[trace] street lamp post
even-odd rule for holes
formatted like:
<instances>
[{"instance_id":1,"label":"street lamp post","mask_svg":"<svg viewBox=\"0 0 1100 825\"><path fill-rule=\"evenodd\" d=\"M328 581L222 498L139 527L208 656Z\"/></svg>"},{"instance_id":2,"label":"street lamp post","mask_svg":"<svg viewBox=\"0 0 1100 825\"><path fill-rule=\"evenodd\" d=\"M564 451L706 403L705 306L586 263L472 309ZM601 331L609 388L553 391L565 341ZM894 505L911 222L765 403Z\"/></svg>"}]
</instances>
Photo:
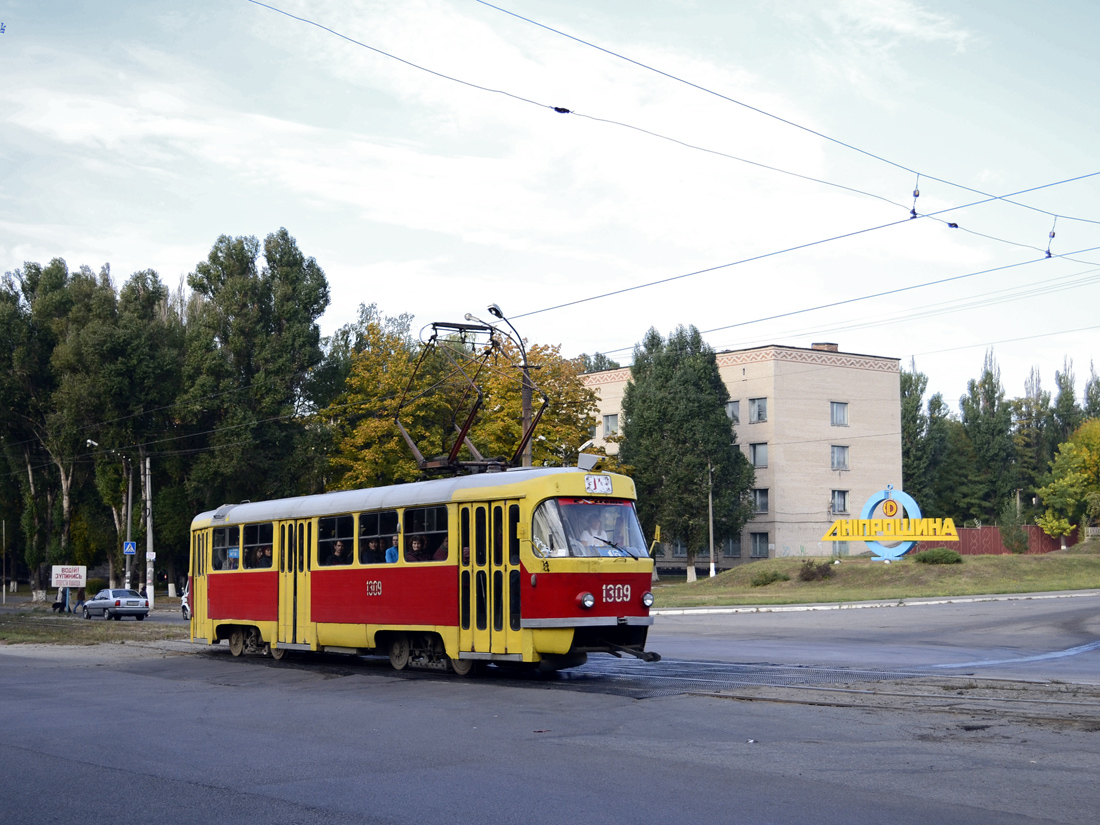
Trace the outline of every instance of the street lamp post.
<instances>
[{"instance_id":1,"label":"street lamp post","mask_svg":"<svg viewBox=\"0 0 1100 825\"><path fill-rule=\"evenodd\" d=\"M708 460L708 505L709 539L710 563L709 573L710 577L716 576L714 546L714 530L713 507L713 469L711 464Z\"/></svg>"}]
</instances>

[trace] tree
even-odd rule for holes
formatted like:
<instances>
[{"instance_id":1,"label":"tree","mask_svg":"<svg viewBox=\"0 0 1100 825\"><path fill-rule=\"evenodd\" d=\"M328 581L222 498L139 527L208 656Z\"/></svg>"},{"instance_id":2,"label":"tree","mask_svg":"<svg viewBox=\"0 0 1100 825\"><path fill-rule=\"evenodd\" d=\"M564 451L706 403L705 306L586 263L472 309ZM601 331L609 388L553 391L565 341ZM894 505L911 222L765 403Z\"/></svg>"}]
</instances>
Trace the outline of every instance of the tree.
<instances>
[{"instance_id":1,"label":"tree","mask_svg":"<svg viewBox=\"0 0 1100 825\"><path fill-rule=\"evenodd\" d=\"M1067 441L1060 445L1048 476L1039 494L1046 509L1038 521L1044 532L1052 536L1065 536L1087 519L1090 505L1090 495L1100 493L1100 419L1089 419L1080 426Z\"/></svg>"},{"instance_id":2,"label":"tree","mask_svg":"<svg viewBox=\"0 0 1100 825\"><path fill-rule=\"evenodd\" d=\"M1072 359L1065 357L1062 371L1055 371L1055 379L1058 392L1051 410L1055 444L1062 444L1074 432L1083 420L1083 415L1075 394L1075 377L1072 367Z\"/></svg>"},{"instance_id":3,"label":"tree","mask_svg":"<svg viewBox=\"0 0 1100 825\"><path fill-rule=\"evenodd\" d=\"M931 487L929 475L931 459L928 440L929 418L924 409L923 395L929 381L925 374L917 372L914 360L909 371L902 369L900 377L901 409L901 434L903 489L917 501L930 505Z\"/></svg>"},{"instance_id":4,"label":"tree","mask_svg":"<svg viewBox=\"0 0 1100 825\"><path fill-rule=\"evenodd\" d=\"M1097 374L1093 364L1090 360L1090 376L1085 386L1084 397L1083 414L1085 418L1100 418L1100 378Z\"/></svg>"},{"instance_id":5,"label":"tree","mask_svg":"<svg viewBox=\"0 0 1100 825\"><path fill-rule=\"evenodd\" d=\"M324 358L317 321L330 300L326 277L314 259L305 257L284 228L266 237L263 247L264 267L259 267L260 244L255 237L219 237L209 255L187 279L194 292L187 314L183 423L193 431L209 433L194 446L215 448L200 455L187 478L189 495L203 507L245 499L262 499L318 491L324 456L310 450L303 416L310 411L311 372Z\"/></svg>"},{"instance_id":6,"label":"tree","mask_svg":"<svg viewBox=\"0 0 1100 825\"><path fill-rule=\"evenodd\" d=\"M991 350L986 353L981 379L968 381L968 393L960 399L963 428L974 450L975 463L970 469L969 480L977 499L974 517L989 522L994 521L1005 501L1014 491L1015 477L1013 464L1015 449L1012 438L1012 415L1010 406L1005 399L999 370Z\"/></svg>"},{"instance_id":7,"label":"tree","mask_svg":"<svg viewBox=\"0 0 1100 825\"><path fill-rule=\"evenodd\" d=\"M341 351L351 353L346 389L322 415L332 423L336 445L332 457L336 488L369 487L419 479L422 475L394 422L397 405L404 395L407 404L401 411L401 422L422 451L446 451L457 436L454 425L463 421L472 404L467 378L454 367L460 363L472 379L475 351L471 343L460 338L438 341L439 348L421 363L413 385L405 392L423 348L409 334L410 315L383 316L374 305L360 307L360 319L334 336ZM578 448L593 427L597 396L582 383L582 360L562 358L559 346L537 344L526 347L534 382L550 400L533 438L533 462L535 466L558 466L575 462ZM468 437L485 458L510 458L520 444L522 429L522 374L516 365L522 362L516 342L499 338L500 348L494 349L477 380L484 402ZM460 458L473 457L463 448Z\"/></svg>"},{"instance_id":8,"label":"tree","mask_svg":"<svg viewBox=\"0 0 1100 825\"><path fill-rule=\"evenodd\" d=\"M1007 499L1002 508L998 525L1001 541L1004 547L1014 554L1023 554L1027 552L1029 543L1028 536L1017 508L1016 503Z\"/></svg>"},{"instance_id":9,"label":"tree","mask_svg":"<svg viewBox=\"0 0 1100 825\"><path fill-rule=\"evenodd\" d=\"M1052 456L1050 394L1042 389L1038 368L1033 367L1025 383L1025 395L1010 402L1013 414L1013 441L1015 449L1016 486L1022 493L1026 512L1032 510L1030 502L1039 486L1039 479L1044 474ZM1038 514L1032 511L1032 518Z\"/></svg>"},{"instance_id":10,"label":"tree","mask_svg":"<svg viewBox=\"0 0 1100 825\"><path fill-rule=\"evenodd\" d=\"M590 356L586 353L582 353L581 357L583 364L583 373L589 373L608 370L620 369L620 364L602 353L598 352Z\"/></svg>"},{"instance_id":11,"label":"tree","mask_svg":"<svg viewBox=\"0 0 1100 825\"><path fill-rule=\"evenodd\" d=\"M729 393L720 376L714 350L704 343L697 328L680 326L666 340L652 327L635 350L631 378L624 390L621 455L623 462L634 467L640 519L650 535L659 523L664 536L683 542L687 549L689 581L693 579L696 550L708 543L708 489L713 485L715 539L720 541L737 535L752 516L748 495L754 483L754 472L735 442L735 435L725 411Z\"/></svg>"}]
</instances>

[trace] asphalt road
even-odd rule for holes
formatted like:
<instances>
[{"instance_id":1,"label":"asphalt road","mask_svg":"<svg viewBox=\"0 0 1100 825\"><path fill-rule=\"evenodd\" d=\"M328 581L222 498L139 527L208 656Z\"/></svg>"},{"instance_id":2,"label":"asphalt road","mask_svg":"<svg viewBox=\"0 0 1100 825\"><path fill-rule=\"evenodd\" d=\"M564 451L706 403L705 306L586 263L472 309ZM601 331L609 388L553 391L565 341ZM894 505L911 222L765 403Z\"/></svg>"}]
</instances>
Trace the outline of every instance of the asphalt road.
<instances>
[{"instance_id":1,"label":"asphalt road","mask_svg":"<svg viewBox=\"0 0 1100 825\"><path fill-rule=\"evenodd\" d=\"M1100 724L951 710L835 706L804 701L746 701L676 693L639 700L623 693L613 673L637 668L634 662L603 664L588 678L459 678L428 673L397 674L382 660L323 656L276 663L256 656L233 660L225 649L171 644L82 647L0 646L0 822L163 823L677 823L1094 823L1100 804ZM742 662L868 667L960 664L967 673L984 660L984 673L1070 674L1098 679L1100 652L1087 648L1099 639L1095 617L1100 597L859 610L659 617L650 645L677 663Z\"/></svg>"}]
</instances>

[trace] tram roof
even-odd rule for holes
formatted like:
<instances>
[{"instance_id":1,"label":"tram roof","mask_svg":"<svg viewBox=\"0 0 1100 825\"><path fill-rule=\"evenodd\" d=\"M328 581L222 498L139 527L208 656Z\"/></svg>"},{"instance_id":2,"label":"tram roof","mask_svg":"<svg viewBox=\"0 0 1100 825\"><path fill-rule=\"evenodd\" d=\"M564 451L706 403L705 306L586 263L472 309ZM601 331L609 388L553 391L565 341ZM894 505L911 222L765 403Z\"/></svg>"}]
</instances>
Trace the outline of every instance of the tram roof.
<instances>
[{"instance_id":1,"label":"tram roof","mask_svg":"<svg viewBox=\"0 0 1100 825\"><path fill-rule=\"evenodd\" d=\"M192 527L199 527L212 522L216 524L243 524L405 507L447 503L452 500L458 491L494 487L504 487L555 475L585 473L577 467L559 468L514 468L501 473L490 473L431 480L381 487L350 490L305 496L235 504L224 504L215 510L204 511L193 518Z\"/></svg>"}]
</instances>

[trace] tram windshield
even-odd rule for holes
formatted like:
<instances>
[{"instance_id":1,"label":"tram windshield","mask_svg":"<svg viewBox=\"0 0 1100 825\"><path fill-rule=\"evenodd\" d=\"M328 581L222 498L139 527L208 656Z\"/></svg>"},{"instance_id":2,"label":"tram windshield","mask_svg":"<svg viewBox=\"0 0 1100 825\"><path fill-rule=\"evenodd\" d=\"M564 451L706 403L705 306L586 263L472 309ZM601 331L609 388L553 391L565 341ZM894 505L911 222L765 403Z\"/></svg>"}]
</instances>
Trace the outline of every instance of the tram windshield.
<instances>
[{"instance_id":1,"label":"tram windshield","mask_svg":"<svg viewBox=\"0 0 1100 825\"><path fill-rule=\"evenodd\" d=\"M545 501L538 506L533 516L532 542L534 551L544 557L582 557L591 556L644 558L648 555L645 542L632 502L628 500L600 499L559 498Z\"/></svg>"}]
</instances>

